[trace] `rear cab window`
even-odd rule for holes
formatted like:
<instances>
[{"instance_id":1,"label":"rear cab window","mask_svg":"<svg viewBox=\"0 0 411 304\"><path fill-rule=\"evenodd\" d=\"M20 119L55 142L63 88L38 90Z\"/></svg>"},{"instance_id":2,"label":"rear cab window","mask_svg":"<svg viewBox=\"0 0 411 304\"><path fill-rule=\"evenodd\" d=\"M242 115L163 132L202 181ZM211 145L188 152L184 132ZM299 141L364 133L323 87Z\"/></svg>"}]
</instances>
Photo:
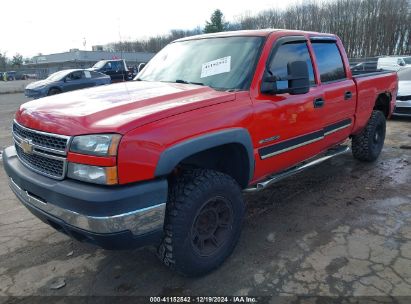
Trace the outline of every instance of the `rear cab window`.
<instances>
[{"instance_id":1,"label":"rear cab window","mask_svg":"<svg viewBox=\"0 0 411 304\"><path fill-rule=\"evenodd\" d=\"M347 76L346 75L344 66L342 58L339 50L337 45L335 41L312 41L311 43L316 59L318 68L320 75L320 79L322 83L334 82L336 81L345 80Z\"/></svg>"}]
</instances>

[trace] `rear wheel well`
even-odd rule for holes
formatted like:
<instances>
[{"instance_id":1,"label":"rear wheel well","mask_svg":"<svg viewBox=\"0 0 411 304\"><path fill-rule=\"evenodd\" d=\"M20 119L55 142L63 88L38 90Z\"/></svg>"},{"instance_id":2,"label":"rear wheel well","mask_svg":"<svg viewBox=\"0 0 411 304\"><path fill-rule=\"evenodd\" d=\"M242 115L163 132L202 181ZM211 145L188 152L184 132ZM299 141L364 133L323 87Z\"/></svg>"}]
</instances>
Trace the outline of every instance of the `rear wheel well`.
<instances>
[{"instance_id":1,"label":"rear wheel well","mask_svg":"<svg viewBox=\"0 0 411 304\"><path fill-rule=\"evenodd\" d=\"M389 93L381 93L377 98L373 110L377 110L382 112L386 118L388 118L390 111L390 106L391 94Z\"/></svg>"},{"instance_id":2,"label":"rear wheel well","mask_svg":"<svg viewBox=\"0 0 411 304\"><path fill-rule=\"evenodd\" d=\"M192 167L215 170L227 174L237 181L241 188L246 188L248 184L250 176L249 160L246 148L240 144L236 143L232 143L215 147L196 153L184 159L179 163L178 168Z\"/></svg>"}]
</instances>

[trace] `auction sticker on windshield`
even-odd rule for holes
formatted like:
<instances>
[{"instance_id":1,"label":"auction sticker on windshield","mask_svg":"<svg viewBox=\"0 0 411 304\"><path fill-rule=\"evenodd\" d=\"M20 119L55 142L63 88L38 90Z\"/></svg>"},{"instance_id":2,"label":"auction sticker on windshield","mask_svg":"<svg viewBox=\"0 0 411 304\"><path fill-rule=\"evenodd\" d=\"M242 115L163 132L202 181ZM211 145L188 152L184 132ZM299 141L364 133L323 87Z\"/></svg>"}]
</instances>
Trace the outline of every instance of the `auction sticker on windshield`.
<instances>
[{"instance_id":1,"label":"auction sticker on windshield","mask_svg":"<svg viewBox=\"0 0 411 304\"><path fill-rule=\"evenodd\" d=\"M200 78L203 78L211 76L228 72L230 72L231 66L231 56L228 56L221 58L211 61L202 64L201 74Z\"/></svg>"}]
</instances>

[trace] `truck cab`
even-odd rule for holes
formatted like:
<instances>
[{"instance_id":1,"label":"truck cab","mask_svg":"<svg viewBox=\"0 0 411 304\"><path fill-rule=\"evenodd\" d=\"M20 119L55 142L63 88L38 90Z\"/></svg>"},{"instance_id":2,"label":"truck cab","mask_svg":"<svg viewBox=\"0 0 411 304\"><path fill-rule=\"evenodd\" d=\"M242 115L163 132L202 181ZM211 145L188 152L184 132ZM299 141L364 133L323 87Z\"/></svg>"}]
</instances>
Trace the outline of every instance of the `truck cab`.
<instances>
[{"instance_id":1,"label":"truck cab","mask_svg":"<svg viewBox=\"0 0 411 304\"><path fill-rule=\"evenodd\" d=\"M22 105L16 114L13 126L14 145L5 149L3 156L4 167L10 179L10 187L25 206L46 223L78 240L90 242L108 249L115 249L155 245L164 264L181 274L193 276L203 275L218 267L233 251L240 236L246 206L241 193L261 190L275 182L349 150L345 142L351 140L352 155L359 161L374 162L382 152L385 136L385 121L393 112L398 86L396 72L384 71L352 75L343 45L336 35L322 33L272 29L266 30L227 32L189 37L172 42L156 55L139 73L134 81L43 98L42 103L30 102Z\"/></svg>"},{"instance_id":2,"label":"truck cab","mask_svg":"<svg viewBox=\"0 0 411 304\"><path fill-rule=\"evenodd\" d=\"M113 83L116 82L120 82L130 80L132 79L132 76L130 72L127 67L125 60L121 59L118 59L114 60L102 60L96 63L90 70L103 73L104 74L109 75Z\"/></svg>"}]
</instances>

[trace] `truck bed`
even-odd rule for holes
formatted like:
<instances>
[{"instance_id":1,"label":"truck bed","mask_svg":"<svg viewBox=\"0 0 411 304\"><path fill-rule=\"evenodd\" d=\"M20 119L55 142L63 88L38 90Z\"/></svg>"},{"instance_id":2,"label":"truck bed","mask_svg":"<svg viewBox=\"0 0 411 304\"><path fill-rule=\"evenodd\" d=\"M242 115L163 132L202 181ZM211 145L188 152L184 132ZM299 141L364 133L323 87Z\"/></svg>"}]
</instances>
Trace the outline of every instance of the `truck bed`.
<instances>
[{"instance_id":1,"label":"truck bed","mask_svg":"<svg viewBox=\"0 0 411 304\"><path fill-rule=\"evenodd\" d=\"M384 70L368 70L366 71L351 71L353 76L353 78L357 78L371 76L383 74L388 74L393 72L394 71Z\"/></svg>"},{"instance_id":2,"label":"truck bed","mask_svg":"<svg viewBox=\"0 0 411 304\"><path fill-rule=\"evenodd\" d=\"M385 112L386 117L390 116L394 108L397 89L397 85L398 77L396 71L391 71L381 70L383 71L367 72L363 72L352 77L357 86L357 103L355 125L353 132L355 134L364 128L371 114L370 109L373 108L378 98L390 98L390 106L386 114Z\"/></svg>"}]
</instances>

